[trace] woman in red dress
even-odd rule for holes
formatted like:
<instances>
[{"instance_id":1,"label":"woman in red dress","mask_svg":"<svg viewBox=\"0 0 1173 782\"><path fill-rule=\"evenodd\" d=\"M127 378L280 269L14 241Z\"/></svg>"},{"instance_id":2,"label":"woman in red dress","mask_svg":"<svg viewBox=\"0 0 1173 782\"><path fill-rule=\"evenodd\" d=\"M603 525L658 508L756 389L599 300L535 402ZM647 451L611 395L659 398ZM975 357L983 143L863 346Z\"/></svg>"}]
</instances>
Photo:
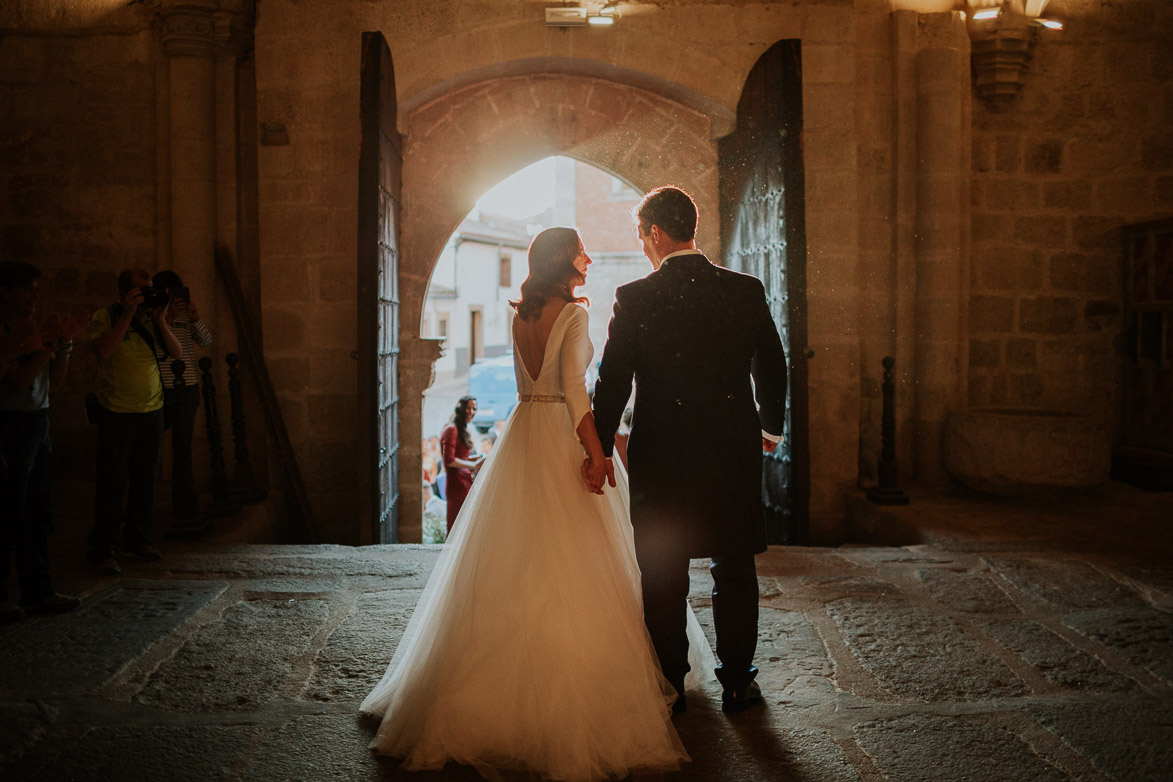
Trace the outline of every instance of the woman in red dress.
<instances>
[{"instance_id":1,"label":"woman in red dress","mask_svg":"<svg viewBox=\"0 0 1173 782\"><path fill-rule=\"evenodd\" d=\"M452 526L470 490L475 473L484 461L483 455L470 459L473 441L467 427L475 415L477 407L476 398L468 396L460 398L455 408L453 422L447 425L441 433L441 443L442 457L446 473L445 493L447 504L447 532L451 532Z\"/></svg>"}]
</instances>

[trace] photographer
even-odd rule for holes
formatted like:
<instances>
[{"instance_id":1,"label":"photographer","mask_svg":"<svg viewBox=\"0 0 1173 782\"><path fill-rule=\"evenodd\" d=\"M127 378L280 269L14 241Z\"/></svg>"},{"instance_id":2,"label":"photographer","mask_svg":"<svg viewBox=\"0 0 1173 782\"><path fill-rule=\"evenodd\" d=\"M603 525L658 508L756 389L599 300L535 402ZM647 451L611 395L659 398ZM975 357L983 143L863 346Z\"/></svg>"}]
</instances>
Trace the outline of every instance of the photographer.
<instances>
[{"instance_id":1,"label":"photographer","mask_svg":"<svg viewBox=\"0 0 1173 782\"><path fill-rule=\"evenodd\" d=\"M40 269L27 263L10 261L0 263L0 344L8 347L0 356L9 358L0 367L0 623L19 619L27 612L58 612L71 610L80 604L79 598L58 594L51 585L48 540L52 527L51 481L52 473L52 450L49 427L49 386L59 387L66 377L73 337L83 329L88 318L84 311L66 319L53 314L39 325L34 319L40 295ZM8 601L9 567L15 558L21 594L21 608Z\"/></svg>"},{"instance_id":2,"label":"photographer","mask_svg":"<svg viewBox=\"0 0 1173 782\"><path fill-rule=\"evenodd\" d=\"M172 477L172 516L179 519L191 519L199 517L199 501L192 468L192 445L197 411L200 401L197 364L193 344L208 348L212 342L212 335L200 317L198 308L178 274L171 270L162 270L153 277L153 285L156 290L165 292L170 299L169 327L181 346L181 352L177 355L184 363L182 400L176 400L175 376L171 367L176 355L169 357L163 355L161 345L157 347L164 396L168 403L165 407L174 409L171 433L173 462Z\"/></svg>"},{"instance_id":3,"label":"photographer","mask_svg":"<svg viewBox=\"0 0 1173 782\"><path fill-rule=\"evenodd\" d=\"M163 427L163 392L155 346L163 346L171 357L179 356L182 348L167 324L168 301L166 295L154 290L149 272L142 269L126 269L118 276L119 302L93 313L88 330L97 354L97 399L100 407L98 417L97 476L94 506L94 525L89 538L88 560L104 573L117 574L121 569L113 554L121 532L124 552L139 559L151 561L162 557L150 544L155 482L159 472Z\"/></svg>"}]
</instances>

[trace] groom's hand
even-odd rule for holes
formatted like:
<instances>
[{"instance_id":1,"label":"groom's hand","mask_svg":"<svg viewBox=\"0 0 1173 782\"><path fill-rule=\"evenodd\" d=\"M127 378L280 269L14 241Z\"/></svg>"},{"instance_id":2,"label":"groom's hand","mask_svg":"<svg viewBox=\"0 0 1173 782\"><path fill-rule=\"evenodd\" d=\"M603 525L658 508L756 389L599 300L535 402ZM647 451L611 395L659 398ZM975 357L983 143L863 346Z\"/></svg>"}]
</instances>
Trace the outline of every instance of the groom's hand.
<instances>
[{"instance_id":1,"label":"groom's hand","mask_svg":"<svg viewBox=\"0 0 1173 782\"><path fill-rule=\"evenodd\" d=\"M614 470L612 458L605 459L606 477L609 486L613 488L616 487L616 483L614 475ZM600 488L600 493L602 493Z\"/></svg>"}]
</instances>

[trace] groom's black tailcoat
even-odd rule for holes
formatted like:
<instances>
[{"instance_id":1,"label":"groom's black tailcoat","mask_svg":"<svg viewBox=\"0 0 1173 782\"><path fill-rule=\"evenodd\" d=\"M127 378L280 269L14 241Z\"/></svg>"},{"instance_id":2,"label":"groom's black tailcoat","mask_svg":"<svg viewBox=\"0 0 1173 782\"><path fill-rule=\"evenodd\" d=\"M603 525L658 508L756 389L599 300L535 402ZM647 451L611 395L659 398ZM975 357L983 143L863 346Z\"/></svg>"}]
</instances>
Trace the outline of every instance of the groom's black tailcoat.
<instances>
[{"instance_id":1,"label":"groom's black tailcoat","mask_svg":"<svg viewBox=\"0 0 1173 782\"><path fill-rule=\"evenodd\" d=\"M757 278L713 265L701 254L688 254L667 259L658 271L619 288L594 393L595 420L606 456L611 456L615 433L635 380L636 394L628 448L632 521L641 549L664 547L691 558L752 554L766 550L761 484L761 430L781 435L785 416L786 362L783 347L769 310L762 283Z\"/></svg>"}]
</instances>

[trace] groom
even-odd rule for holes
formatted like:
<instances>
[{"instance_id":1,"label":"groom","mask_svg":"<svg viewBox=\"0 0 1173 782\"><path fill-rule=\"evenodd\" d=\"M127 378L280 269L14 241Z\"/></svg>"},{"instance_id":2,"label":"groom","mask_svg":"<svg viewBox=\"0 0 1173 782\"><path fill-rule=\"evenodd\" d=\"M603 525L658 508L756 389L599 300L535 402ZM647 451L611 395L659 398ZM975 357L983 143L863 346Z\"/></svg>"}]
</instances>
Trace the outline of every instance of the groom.
<instances>
[{"instance_id":1,"label":"groom","mask_svg":"<svg viewBox=\"0 0 1173 782\"><path fill-rule=\"evenodd\" d=\"M785 352L770 314L762 283L757 278L715 266L696 247L697 206L686 192L671 186L652 189L634 210L640 242L654 272L618 289L594 395L594 418L606 457L611 458L615 433L635 380L637 390L628 448L632 519L637 559L641 570L645 620L663 671L680 695L673 711L684 711L684 678L688 671L686 625L690 558L710 557L714 586L712 597L723 711L738 711L763 699L752 662L757 640L758 594L754 555L766 550L761 487L761 449L773 452L783 430L787 382Z\"/></svg>"}]
</instances>

